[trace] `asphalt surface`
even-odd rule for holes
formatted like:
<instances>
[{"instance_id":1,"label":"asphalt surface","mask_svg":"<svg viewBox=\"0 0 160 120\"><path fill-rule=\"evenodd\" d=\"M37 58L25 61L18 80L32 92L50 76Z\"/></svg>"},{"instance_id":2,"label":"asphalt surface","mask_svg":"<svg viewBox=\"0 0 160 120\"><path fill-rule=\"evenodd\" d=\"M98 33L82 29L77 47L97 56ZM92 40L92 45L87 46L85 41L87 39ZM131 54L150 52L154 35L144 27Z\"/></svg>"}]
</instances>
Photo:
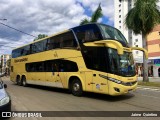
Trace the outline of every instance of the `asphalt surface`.
<instances>
[{"instance_id":1,"label":"asphalt surface","mask_svg":"<svg viewBox=\"0 0 160 120\"><path fill-rule=\"evenodd\" d=\"M149 77L149 82L160 82L160 77ZM143 77L138 77L138 81L143 81Z\"/></svg>"},{"instance_id":2,"label":"asphalt surface","mask_svg":"<svg viewBox=\"0 0 160 120\"><path fill-rule=\"evenodd\" d=\"M31 85L27 87L19 86L16 85L10 81L8 77L2 77L3 81L7 84L7 90L9 93L12 99L12 111L160 111L160 89L158 88L150 88L146 87L138 86L137 90L128 94L120 96L116 96L116 97L106 95L90 93L86 93L81 97L76 97L69 93L67 90L54 88L38 86ZM122 119L124 120L129 118L134 120L137 119L137 120L146 119L150 120L152 118L148 117L147 118L143 117L110 117L83 117L83 115L80 117L55 117L49 118L51 117L35 118L20 118L16 117L9 120L46 120L63 119L70 120L74 119L79 120L84 119L88 120L90 119L94 119L98 120L105 119L117 120ZM157 117L153 119L159 119Z\"/></svg>"}]
</instances>

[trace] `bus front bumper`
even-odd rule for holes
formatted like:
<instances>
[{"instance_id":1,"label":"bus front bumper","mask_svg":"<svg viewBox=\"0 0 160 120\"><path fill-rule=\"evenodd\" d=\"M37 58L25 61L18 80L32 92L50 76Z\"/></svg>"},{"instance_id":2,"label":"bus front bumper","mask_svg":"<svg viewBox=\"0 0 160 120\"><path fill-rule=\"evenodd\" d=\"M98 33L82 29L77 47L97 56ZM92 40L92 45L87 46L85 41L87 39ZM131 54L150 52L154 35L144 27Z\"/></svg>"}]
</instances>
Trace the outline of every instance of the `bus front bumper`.
<instances>
[{"instance_id":1,"label":"bus front bumper","mask_svg":"<svg viewBox=\"0 0 160 120\"><path fill-rule=\"evenodd\" d=\"M126 84L119 84L112 82L109 83L109 94L113 96L121 95L129 93L131 91L135 91L137 87L137 83L138 85L137 81L133 81L135 82L126 82Z\"/></svg>"}]
</instances>

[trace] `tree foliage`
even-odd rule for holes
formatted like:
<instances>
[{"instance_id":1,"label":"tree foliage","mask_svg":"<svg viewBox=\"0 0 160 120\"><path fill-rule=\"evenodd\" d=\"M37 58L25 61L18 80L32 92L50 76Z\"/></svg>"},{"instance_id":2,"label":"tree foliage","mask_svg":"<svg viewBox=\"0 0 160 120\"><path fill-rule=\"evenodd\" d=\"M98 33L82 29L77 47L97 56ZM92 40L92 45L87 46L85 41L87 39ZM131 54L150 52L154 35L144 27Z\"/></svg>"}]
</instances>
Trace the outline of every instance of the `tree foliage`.
<instances>
[{"instance_id":1,"label":"tree foliage","mask_svg":"<svg viewBox=\"0 0 160 120\"><path fill-rule=\"evenodd\" d=\"M103 16L101 6L101 4L99 4L99 5L95 12L92 14L91 19L92 20L88 20L87 18L85 18L80 22L80 25L83 25L89 23L97 22L99 18L101 18Z\"/></svg>"},{"instance_id":2,"label":"tree foliage","mask_svg":"<svg viewBox=\"0 0 160 120\"><path fill-rule=\"evenodd\" d=\"M36 40L44 38L48 36L48 35L43 34L39 34L37 38L34 39L35 42Z\"/></svg>"},{"instance_id":3,"label":"tree foliage","mask_svg":"<svg viewBox=\"0 0 160 120\"><path fill-rule=\"evenodd\" d=\"M135 0L135 2L134 6L128 13L126 17L125 23L128 28L129 29L134 30L132 31L136 34L142 34L142 38L143 48L147 49L146 42L146 36L151 32L155 25L159 24L160 22L160 13L156 4L159 1L157 0ZM143 55L143 81L147 82L149 81L148 76L148 64L146 59Z\"/></svg>"},{"instance_id":4,"label":"tree foliage","mask_svg":"<svg viewBox=\"0 0 160 120\"><path fill-rule=\"evenodd\" d=\"M139 34L141 33L146 36L147 34L151 32L154 26L160 23L160 13L156 4L159 1L157 0L136 0L135 5L128 13L126 17L126 21L125 22L128 28L132 30L135 34Z\"/></svg>"}]
</instances>

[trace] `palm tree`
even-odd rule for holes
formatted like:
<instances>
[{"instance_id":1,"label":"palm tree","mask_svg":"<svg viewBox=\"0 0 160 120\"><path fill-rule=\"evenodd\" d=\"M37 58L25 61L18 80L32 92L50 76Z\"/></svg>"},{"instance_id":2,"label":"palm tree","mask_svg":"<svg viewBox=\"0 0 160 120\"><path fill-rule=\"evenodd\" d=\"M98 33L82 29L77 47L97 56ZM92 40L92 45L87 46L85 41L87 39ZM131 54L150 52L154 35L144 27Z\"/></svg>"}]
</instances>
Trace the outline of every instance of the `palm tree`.
<instances>
[{"instance_id":1,"label":"palm tree","mask_svg":"<svg viewBox=\"0 0 160 120\"><path fill-rule=\"evenodd\" d=\"M99 5L95 12L92 14L91 19L92 20L88 20L87 18L85 18L80 22L80 25L83 25L89 23L97 22L99 18L101 18L103 16L102 11L100 3Z\"/></svg>"},{"instance_id":2,"label":"palm tree","mask_svg":"<svg viewBox=\"0 0 160 120\"><path fill-rule=\"evenodd\" d=\"M147 35L151 32L155 25L159 24L160 22L160 13L158 9L156 3L159 1L157 0L135 0L135 2L134 6L128 13L126 17L125 23L128 28L129 29L134 30L132 31L136 34L142 34L142 38L143 48L147 49L146 38ZM148 76L148 66L147 59L146 59L143 54L143 81L147 82L149 81Z\"/></svg>"}]
</instances>

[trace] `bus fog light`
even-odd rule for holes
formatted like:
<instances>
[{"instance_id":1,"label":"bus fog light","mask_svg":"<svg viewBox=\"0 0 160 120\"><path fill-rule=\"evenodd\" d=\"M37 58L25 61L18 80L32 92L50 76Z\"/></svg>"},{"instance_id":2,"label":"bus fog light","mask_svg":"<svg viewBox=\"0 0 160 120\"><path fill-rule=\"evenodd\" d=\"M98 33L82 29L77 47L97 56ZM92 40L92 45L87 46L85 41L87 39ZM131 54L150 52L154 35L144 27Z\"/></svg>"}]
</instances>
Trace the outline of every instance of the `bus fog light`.
<instances>
[{"instance_id":1,"label":"bus fog light","mask_svg":"<svg viewBox=\"0 0 160 120\"><path fill-rule=\"evenodd\" d=\"M114 86L114 90L117 92L120 92L120 89L115 87Z\"/></svg>"}]
</instances>

